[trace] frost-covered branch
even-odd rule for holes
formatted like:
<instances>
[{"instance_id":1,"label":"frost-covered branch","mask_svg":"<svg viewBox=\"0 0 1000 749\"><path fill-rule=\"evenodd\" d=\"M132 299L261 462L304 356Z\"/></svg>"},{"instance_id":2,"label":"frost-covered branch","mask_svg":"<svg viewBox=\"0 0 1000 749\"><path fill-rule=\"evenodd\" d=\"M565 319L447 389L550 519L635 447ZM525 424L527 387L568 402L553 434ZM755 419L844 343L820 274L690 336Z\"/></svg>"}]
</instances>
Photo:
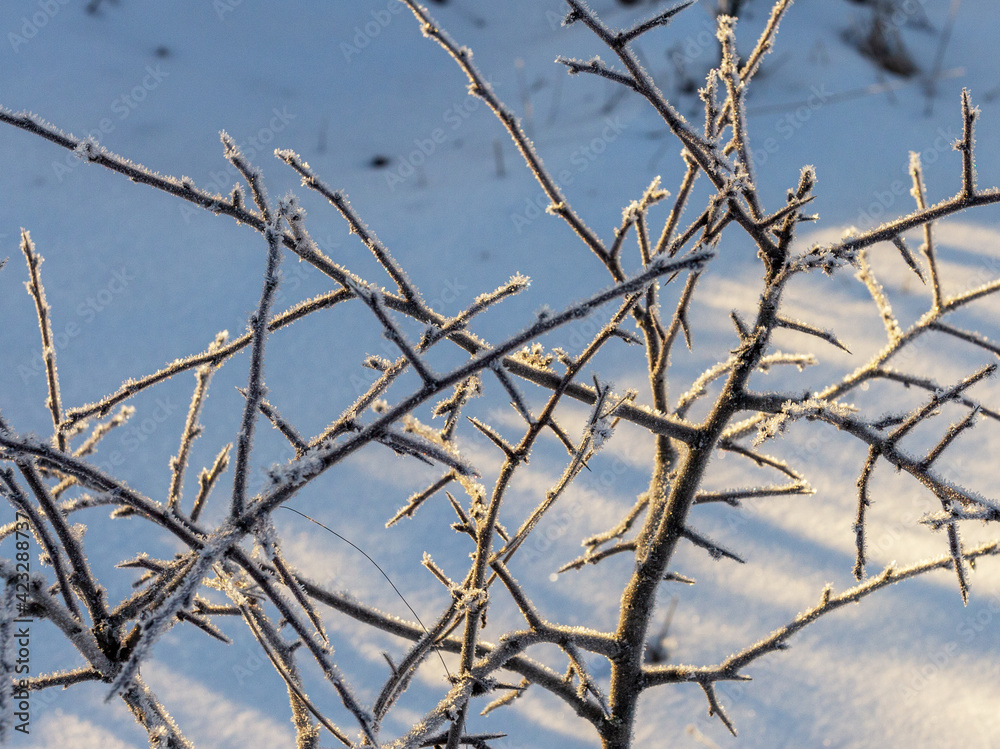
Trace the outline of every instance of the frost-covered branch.
<instances>
[{"instance_id":1,"label":"frost-covered branch","mask_svg":"<svg viewBox=\"0 0 1000 749\"><path fill-rule=\"evenodd\" d=\"M608 272L611 286L586 282L575 301L517 328L504 300L540 291L512 268L506 282L461 301L447 314L434 306L345 196L291 149L274 152L372 254L379 283L330 258L313 239L295 196L271 202L261 172L223 132L224 153L242 182L226 196L202 190L189 179L164 176L27 114L0 109L0 120L158 191L234 220L262 236L263 284L245 333L229 341L226 334L82 407L64 408L56 369L52 317L38 271L41 260L25 230L20 238L42 343L52 441L17 432L6 415L0 422L0 494L18 513L0 537L32 535L56 581L29 575L25 606L54 625L85 664L31 678L33 690L100 681L129 708L157 746L192 746L139 675L162 636L173 629L180 641L198 630L220 648L232 642L217 617L240 617L285 686L298 747L316 749L322 729L346 746L486 748L496 736L476 729L476 702L493 712L544 689L585 722L605 749L634 747L639 702L647 688L694 682L704 691L710 712L736 734L717 683L748 678L743 670L822 616L903 579L951 567L967 599L974 561L999 553L996 543L967 548L960 532L968 522L1000 522L1000 501L973 492L976 476L950 473L942 460L1000 421L985 384L996 364L959 375L929 375L915 344L926 334L982 356L1000 356L997 336L971 329L953 314L1000 292L1000 278L949 295L932 226L966 209L1000 202L1000 190L977 187L973 108L968 90L961 98L960 189L931 207L918 155L910 163L915 209L879 227L801 252L794 243L817 184L816 169L805 165L776 206L759 186L766 162L755 163L745 99L792 0L778 0L746 61L739 61L736 18L717 17L718 61L700 93L705 123L689 124L641 62L637 44L657 37L690 0L614 29L581 0L567 0L566 24L583 25L613 54L612 62L558 58L568 72L596 75L646 101L680 150L677 192L670 196L659 176L644 177L604 241L587 223L522 126L463 48L414 0L402 0L427 36L448 53L511 138L550 206ZM746 504L812 494L820 456L799 450L787 461L763 451L762 442L792 442L801 420L838 431L868 449L858 472L855 571L860 583L836 596L828 585L817 604L715 666L672 665L654 621L664 581L695 583L676 568L676 550L690 542L716 559L745 560L713 539L712 514L695 518L691 508L712 503L722 516ZM330 486L350 488L350 457L363 453L384 466L387 448L405 458L384 471L406 486L386 526L418 542L438 600L426 627L392 580L414 620L393 617L347 591L332 591L301 574L274 511L311 491L328 498ZM645 488L583 538L581 555L552 565L586 587L596 563L625 571L612 628L558 622L559 608L544 612L528 595L552 570L529 551L570 497L588 521L598 519L588 491L571 494L587 471L602 471L602 449L622 427L653 457L641 470ZM331 322L321 345L331 348L371 333L374 348L358 365L374 373L342 404L326 392L295 393L320 421L287 420L264 394L271 335L309 335L296 321L336 307L367 319ZM197 379L162 503L91 461L106 436L136 412L124 402L187 370ZM907 474L941 503L922 523L947 537L947 555L865 578L871 505L878 500L876 473L884 462ZM852 264L885 333L884 345L847 373L820 366L821 340L850 354L840 309L826 298L793 315L786 292L807 273L832 272ZM96 508L112 509L111 522L146 523L179 549L172 558L129 550L115 574L134 575L132 591L112 603L84 549L82 523L69 523ZM245 348L250 365L235 437L202 469L189 515L180 505L212 373ZM893 258L926 282L927 312L905 326L869 260L883 242ZM369 707L341 658L344 634L396 639ZM281 258L286 250L319 270L328 289L275 315ZM712 258L749 250L761 272L737 279L754 287L757 309L736 311L703 298L737 266ZM263 460L253 438L261 415L279 430L291 458L270 468L263 488L250 490L250 475ZM6 589L0 613L0 645L9 644L16 566L0 558ZM887 413L873 414L847 398L875 381L889 393ZM733 481L712 462L727 455L768 479ZM234 468L228 506L205 510L233 454ZM316 684L340 698L342 714L326 714ZM6 730L11 681L0 687L0 733ZM779 339L790 335L819 349L780 350ZM905 387L925 397L915 409L896 397ZM904 233L921 228L924 246L911 251ZM550 347L545 337L559 330L573 343ZM505 626L498 601L524 620ZM934 434L932 418L944 409L954 411ZM534 654L556 655L562 674ZM342 726L345 718L361 730L356 742ZM413 458L434 472L409 474ZM479 333L489 310L490 341ZM375 558L328 526L375 565ZM379 736L388 725L402 732L394 738Z\"/></svg>"}]
</instances>

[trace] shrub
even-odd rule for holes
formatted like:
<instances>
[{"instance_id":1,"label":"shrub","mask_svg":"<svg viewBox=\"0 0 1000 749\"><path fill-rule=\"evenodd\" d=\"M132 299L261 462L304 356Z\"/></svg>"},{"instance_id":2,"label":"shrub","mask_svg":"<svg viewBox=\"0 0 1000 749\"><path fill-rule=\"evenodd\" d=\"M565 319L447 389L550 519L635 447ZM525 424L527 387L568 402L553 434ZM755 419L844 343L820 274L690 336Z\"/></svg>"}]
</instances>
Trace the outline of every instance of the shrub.
<instances>
[{"instance_id":1,"label":"shrub","mask_svg":"<svg viewBox=\"0 0 1000 749\"><path fill-rule=\"evenodd\" d=\"M603 76L645 98L683 148L684 175L673 197L656 180L626 207L610 241L601 238L572 207L513 114L497 97L471 59L415 1L403 0L425 34L451 56L511 137L549 202L548 212L566 223L609 275L611 285L492 343L474 332L478 316L525 290L529 281L519 274L453 316L435 310L342 194L290 149L274 153L332 205L376 258L391 285L386 289L328 257L311 237L295 196L272 200L260 172L223 132L225 156L244 181L225 196L203 190L189 180L161 176L90 141L70 137L36 116L0 109L0 119L92 162L255 230L266 248L262 290L245 332L232 340L222 332L211 344L86 406L64 409L38 252L27 230L20 237L41 333L53 436L41 440L0 419L0 491L18 515L2 532L15 540L16 555L0 561L5 583L0 630L5 677L0 693L0 731L5 739L15 730L18 693L96 681L125 704L157 748L191 745L139 672L160 637L182 621L226 643L219 620L240 617L285 683L299 747L316 747L326 732L347 746L489 746L494 735L476 733L470 711L489 698L488 712L545 689L578 714L605 748L632 746L641 694L691 683L703 690L710 712L735 733L716 686L746 677L746 669L818 619L902 580L949 568L965 601L973 563L1000 550L997 543L964 544L963 525L1000 519L1000 505L938 472L938 459L983 418L1000 417L976 398L976 385L996 372L992 363L955 382L938 382L924 372L921 357L902 356L927 337L940 336L998 355L1000 346L953 323L954 313L1000 290L1000 280L954 294L944 291L932 230L934 223L969 208L1000 202L1000 191L976 183L971 95L963 91L960 187L953 197L928 206L919 156L910 161L915 210L875 228L803 250L793 241L817 186L814 168L805 166L783 205L768 208L757 186L744 106L747 87L770 48L790 1L780 0L746 62L735 57L735 19L718 18L721 60L702 88L704 126L696 129L663 97L632 51L632 42L669 24L685 2L624 30L612 30L580 0L569 0L565 24L583 24L602 41L619 61L560 59L570 73ZM806 475L822 457L793 466L764 450L802 420L842 431L868 450L859 470L853 588L817 590L815 603L783 625L718 662L694 667L673 662L653 621L664 581L691 582L675 566L678 547L690 543L718 559L743 560L692 526L692 508L814 493ZM387 615L352 595L316 584L288 562L273 514L355 453L387 448L438 467L440 477L415 492L388 524L402 522L445 494L472 561L454 578L431 555L452 541L446 532L412 541L426 545L424 563L448 591L448 602L427 625ZM552 621L517 578L547 577L551 572L524 552L554 507L624 422L636 426L653 449L647 487L608 530L583 541L584 553L561 571L628 558L615 631ZM271 336L302 319L345 304L373 320L397 353L364 359L376 380L319 434L305 437L266 397L264 366ZM781 367L801 371L817 362L816 354L780 352L775 339L786 330L844 349L837 333L786 314L786 291L801 279L854 267L885 326L886 345L854 370L817 388L792 374L789 389L758 389L757 374ZM102 438L131 417L128 399L181 372L194 372L196 384L165 501L156 501L88 460ZM759 263L759 303L750 317L733 310L731 351L684 388L670 360L681 339L693 346L690 312L706 276L728 272L719 260L721 240L734 234L754 246ZM923 521L946 538L943 555L911 565L870 571L866 543L873 471L886 464L912 477L941 507ZM122 563L140 570L135 593L113 604L86 556L82 530L70 517L103 506L115 517L152 524L188 548L171 560L142 555ZM213 374L241 349L250 353L239 432L200 473L194 501L183 501L191 447L201 432L199 416ZM404 641L373 704L365 705L334 656L327 623L340 615ZM18 616L45 618L79 652L85 666L21 680L12 660ZM909 326L897 319L869 261L873 252L893 252L927 287L928 310ZM505 499L544 435L554 435L567 452L552 488L523 515L507 511ZM452 652L447 686L404 735L388 739L381 727L411 689L422 663ZM274 310L283 257L291 253L329 277L331 290L279 313ZM261 417L281 431L295 457L272 469L259 493L247 489ZM645 361L649 392L619 391L590 370L601 351L631 344L615 356L623 373L630 353ZM917 408L870 415L845 400L872 382L925 394ZM759 486L712 489L713 459L727 456L775 477ZM516 440L504 435L511 428L466 414L482 392L510 401L521 422ZM482 435L501 461L495 476L472 464L458 447L469 432ZM500 597L517 607L525 623L486 640L487 614ZM316 669L344 705L335 714L321 709L304 686ZM561 327L588 334L575 350L543 346L544 335ZM568 399L587 404L590 413L577 433L565 426ZM561 671L527 654L542 645L560 652ZM32 537L51 576L27 570ZM685 226L698 180L709 183L708 196ZM942 429L932 419L946 406L960 417ZM465 358L455 366L434 354L449 345ZM218 523L205 520L208 502L224 506ZM223 491L219 480L232 462L233 490ZM912 250L906 233L924 232L919 254ZM598 658L611 666L606 677L591 666ZM660 231L651 222L667 203Z\"/></svg>"}]
</instances>

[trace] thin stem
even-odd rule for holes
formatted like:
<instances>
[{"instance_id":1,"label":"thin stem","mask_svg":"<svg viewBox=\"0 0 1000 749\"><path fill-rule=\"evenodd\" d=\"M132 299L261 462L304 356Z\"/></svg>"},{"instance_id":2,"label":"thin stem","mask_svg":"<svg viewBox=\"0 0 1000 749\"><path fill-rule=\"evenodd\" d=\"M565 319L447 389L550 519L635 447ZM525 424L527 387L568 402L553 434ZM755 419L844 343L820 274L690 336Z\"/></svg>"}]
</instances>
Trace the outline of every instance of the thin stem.
<instances>
[{"instance_id":1,"label":"thin stem","mask_svg":"<svg viewBox=\"0 0 1000 749\"><path fill-rule=\"evenodd\" d=\"M241 425L236 442L237 450L234 474L234 485L230 515L234 519L240 517L245 509L249 459L254 434L257 412L266 392L263 382L264 348L268 330L267 320L278 284L278 267L282 256L277 223L269 226L265 233L268 244L267 264L261 298L256 312L251 318L249 325L253 338L249 370L249 380ZM265 198L261 196L260 201L262 212L266 206Z\"/></svg>"},{"instance_id":2,"label":"thin stem","mask_svg":"<svg viewBox=\"0 0 1000 749\"><path fill-rule=\"evenodd\" d=\"M207 394L208 387L214 368L210 365L202 365L196 372L196 385L189 408L177 456L171 459L170 465L171 471L171 482L168 492L168 506L174 510L179 509L179 504L183 487L183 478L187 465L189 453L195 439L200 433L202 428L198 423L199 414ZM209 352L219 349L225 342L227 334L223 332L218 335L209 348Z\"/></svg>"},{"instance_id":3,"label":"thin stem","mask_svg":"<svg viewBox=\"0 0 1000 749\"><path fill-rule=\"evenodd\" d=\"M483 101L502 123L514 141L519 151L551 203L549 211L563 218L585 243L603 262L609 257L608 250L597 236L583 221L572 208L551 176L517 118L496 96L491 87L472 62L472 52L467 48L458 46L429 15L425 9L413 0L401 0L415 16L424 35L438 43L459 65L470 81L469 93Z\"/></svg>"},{"instance_id":4,"label":"thin stem","mask_svg":"<svg viewBox=\"0 0 1000 749\"><path fill-rule=\"evenodd\" d=\"M51 414L54 428L54 439L59 450L66 450L66 435L61 431L62 421L58 375L56 365L56 352L53 340L50 315L50 307L46 299L44 288L41 281L39 268L44 259L37 253L27 230L21 229L21 249L25 256L29 271L30 279L27 288L34 301L40 328L44 364L45 364L48 391L47 405Z\"/></svg>"}]
</instances>

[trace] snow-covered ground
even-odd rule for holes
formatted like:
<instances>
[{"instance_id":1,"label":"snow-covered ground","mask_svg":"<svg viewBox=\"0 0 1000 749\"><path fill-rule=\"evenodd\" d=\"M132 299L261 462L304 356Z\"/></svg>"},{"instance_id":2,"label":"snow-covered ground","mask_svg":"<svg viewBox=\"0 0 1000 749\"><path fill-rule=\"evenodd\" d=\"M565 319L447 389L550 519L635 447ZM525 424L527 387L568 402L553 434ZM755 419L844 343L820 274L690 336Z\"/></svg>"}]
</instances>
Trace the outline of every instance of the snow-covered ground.
<instances>
[{"instance_id":1,"label":"snow-covered ground","mask_svg":"<svg viewBox=\"0 0 1000 749\"><path fill-rule=\"evenodd\" d=\"M300 188L295 174L270 155L275 147L295 149L331 186L342 188L438 311L451 313L520 272L533 278L529 291L478 321L487 339L517 329L545 304L556 310L609 284L599 263L558 219L544 215L542 193L486 105L467 95L465 77L396 0L267 3L262 0L117 0L86 14L83 0L11 0L0 5L0 105L28 111L161 173L189 177L201 188L226 191L237 179L223 157L218 132L225 129L263 170L272 197L294 189L309 211L310 230L326 253L370 278L380 271L334 210ZM42 253L65 407L84 405L180 356L203 350L219 330L242 331L258 300L266 246L254 232L73 158L57 146L12 128L0 129L0 258L11 257L0 277L0 410L17 432L51 432L33 303L21 287L27 276L18 244L24 226ZM910 211L908 152L922 152L930 203L955 193L959 181L960 90L968 86L981 110L977 167L982 186L1000 184L998 18L993 0L952 1L955 28L938 57L950 3L909 0L902 35L924 74L906 81L880 72L842 40L864 8L845 0L799 1L785 18L776 48L751 88L748 109L763 196L777 207L805 164L816 165L819 222L804 244ZM789 649L749 668L753 681L719 689L741 737L732 740L693 685L646 692L636 746L849 747L995 746L1000 730L1000 574L989 559L974 572L968 608L947 572L904 583L811 626ZM430 8L524 121L542 156L588 224L606 238L655 174L674 192L683 174L678 145L644 104L596 77L568 77L554 56L610 56L584 27L559 27L565 9L559 0L451 1ZM678 600L670 632L673 657L684 663L713 664L814 605L826 581L839 590L852 585L854 484L866 450L810 424L795 431L785 454L807 458L816 496L772 499L741 510L698 509L697 526L749 560L746 565L712 561L697 549L682 549L676 566L698 585L663 590L663 603ZM230 648L177 627L159 642L143 674L198 747L292 746L284 687L236 621L229 622ZM430 615L446 601L443 589L420 565L423 538L450 522L443 503L388 531L382 527L426 475L406 462L385 471L386 454L366 454L292 503L372 553L417 611ZM309 318L269 340L268 396L303 433L316 434L354 397L378 331L341 310ZM554 570L579 553L579 539L608 527L646 486L648 463L637 434L623 427L568 497L551 547L535 549L536 564ZM95 458L149 496L163 499L194 381L185 374L133 399L139 413ZM104 684L34 695L31 736L13 746L140 747L146 736L119 701L104 704ZM754 308L760 272L750 244L729 238L692 314L697 345L674 364L692 378L734 344L728 310ZM848 371L883 344L882 324L862 285L844 273L794 286L789 299L809 320L836 327L855 356L829 348L815 377ZM409 614L381 576L349 546L290 513L278 513L289 557L310 576L401 615ZM717 52L708 0L639 43L648 67L686 115L701 118L696 97L683 91L688 77L698 85ZM931 504L913 482L884 471L876 475L871 570L894 559L903 564L945 552L945 541L916 523ZM536 604L553 620L614 628L625 564L524 583ZM472 727L506 732L503 749L594 746L589 727L554 699L536 693ZM1000 275L998 213L992 208L960 215L937 228L945 277L954 289ZM133 572L112 566L142 550L164 558L180 548L135 520L113 521L89 511L88 551L114 596L126 595ZM205 465L238 431L247 358L244 353L216 374L190 464ZM396 645L331 615L329 625L343 670L367 699L385 676L381 651ZM997 432L981 426L949 458L948 472L976 477L972 486L995 497ZM927 293L896 258L874 259L900 318L912 321L927 307ZM286 258L279 310L328 288L318 270ZM519 479L510 500L514 518L552 485L562 466L539 459ZM948 382L970 373L981 360L963 349L922 350L930 371ZM31 657L38 671L79 665L60 639L39 623ZM610 24L623 26L659 4L590 0ZM766 20L767 1L750 0L738 31L745 54ZM970 309L965 321L992 338L1000 337L996 302ZM257 468L287 457L275 432L259 431ZM719 486L753 483L744 465L726 461L715 465ZM473 441L466 452L488 471L498 463L489 448ZM497 426L507 417L501 398L483 407ZM420 677L439 690L445 679L428 663ZM468 549L457 539L444 545L457 566ZM497 629L519 615L501 606L491 614ZM642 382L638 368L614 374L619 385ZM354 349L338 334L353 324L360 329ZM402 710L389 731L403 731L408 716ZM417 694L411 716L430 704Z\"/></svg>"}]
</instances>

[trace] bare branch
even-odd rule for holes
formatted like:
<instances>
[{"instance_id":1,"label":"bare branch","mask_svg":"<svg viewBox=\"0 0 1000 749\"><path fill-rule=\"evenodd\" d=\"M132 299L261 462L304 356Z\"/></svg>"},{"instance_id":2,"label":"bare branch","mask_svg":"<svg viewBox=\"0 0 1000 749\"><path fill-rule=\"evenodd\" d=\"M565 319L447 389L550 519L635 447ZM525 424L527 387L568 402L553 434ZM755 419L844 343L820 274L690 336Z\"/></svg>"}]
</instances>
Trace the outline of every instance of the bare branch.
<instances>
[{"instance_id":1,"label":"bare branch","mask_svg":"<svg viewBox=\"0 0 1000 749\"><path fill-rule=\"evenodd\" d=\"M718 716L720 720L735 738L737 734L736 728L722 706L718 701L715 692L713 684L707 681L704 681L699 684L704 691L709 704L708 712L709 716Z\"/></svg>"},{"instance_id":2,"label":"bare branch","mask_svg":"<svg viewBox=\"0 0 1000 749\"><path fill-rule=\"evenodd\" d=\"M882 318L890 343L896 343L901 337L902 333L898 322L885 295L884 291L867 262L866 251L862 251L859 257L859 269L857 276L866 286L874 301Z\"/></svg>"},{"instance_id":3,"label":"bare branch","mask_svg":"<svg viewBox=\"0 0 1000 749\"><path fill-rule=\"evenodd\" d=\"M833 332L828 330L822 330L803 322L779 317L775 319L776 326L808 334L826 341L846 352L851 353L849 349L841 342L837 338Z\"/></svg>"},{"instance_id":4,"label":"bare branch","mask_svg":"<svg viewBox=\"0 0 1000 749\"><path fill-rule=\"evenodd\" d=\"M208 496L218 479L225 470L228 464L228 456L232 446L231 442L222 448L216 458L211 469L203 469L199 476L199 491L192 508L190 517L193 522L197 521L203 509Z\"/></svg>"},{"instance_id":5,"label":"bare branch","mask_svg":"<svg viewBox=\"0 0 1000 749\"><path fill-rule=\"evenodd\" d=\"M939 310L942 305L942 292L933 241L932 229L933 225L932 221L921 222L924 233L924 243L921 249L927 260L932 284L934 305L934 309ZM913 184L911 191L919 211L927 212L926 198L919 152L911 152L909 168Z\"/></svg>"},{"instance_id":6,"label":"bare branch","mask_svg":"<svg viewBox=\"0 0 1000 749\"><path fill-rule=\"evenodd\" d=\"M963 132L961 141L955 146L962 154L962 198L969 199L976 195L976 181L974 151L974 122L979 113L978 108L972 108L970 101L971 95L969 89L963 87L962 94L962 110Z\"/></svg>"},{"instance_id":7,"label":"bare branch","mask_svg":"<svg viewBox=\"0 0 1000 749\"><path fill-rule=\"evenodd\" d=\"M610 255L601 241L572 209L543 163L515 115L497 98L489 84L472 62L472 52L467 48L458 46L415 0L401 0L412 12L421 26L422 32L437 43L453 58L470 80L469 93L483 101L497 117L513 139L519 151L551 203L549 211L562 217L596 255L603 261Z\"/></svg>"},{"instance_id":8,"label":"bare branch","mask_svg":"<svg viewBox=\"0 0 1000 749\"><path fill-rule=\"evenodd\" d=\"M673 19L676 14L693 4L696 0L685 0L665 10L645 21L639 22L629 29L618 33L618 43L623 45L631 42L646 32L655 28L667 26Z\"/></svg>"},{"instance_id":9,"label":"bare branch","mask_svg":"<svg viewBox=\"0 0 1000 749\"><path fill-rule=\"evenodd\" d=\"M171 471L171 483L168 493L168 505L171 509L178 510L183 484L183 477L186 469L189 452L194 440L201 433L202 427L197 423L204 400L207 396L208 384L215 369L210 365L202 365L197 371L197 382L187 416L179 450L177 456L171 459L170 465ZM224 331L219 333L214 341L209 347L209 351L218 350L224 343L229 334Z\"/></svg>"},{"instance_id":10,"label":"bare branch","mask_svg":"<svg viewBox=\"0 0 1000 749\"><path fill-rule=\"evenodd\" d=\"M52 333L50 314L50 307L46 299L44 288L41 281L39 269L43 259L36 251L28 231L22 228L21 233L21 248L29 268L30 280L26 286L35 303L41 333L43 356L46 372L48 391L47 406L51 414L54 428L54 440L60 450L66 450L66 436L61 432L62 420L58 375L56 365L56 353Z\"/></svg>"},{"instance_id":11,"label":"bare branch","mask_svg":"<svg viewBox=\"0 0 1000 749\"><path fill-rule=\"evenodd\" d=\"M453 471L448 471L426 489L413 495L407 500L407 504L396 513L386 524L387 529L404 517L412 517L418 508L428 499L455 479L457 474Z\"/></svg>"},{"instance_id":12,"label":"bare branch","mask_svg":"<svg viewBox=\"0 0 1000 749\"><path fill-rule=\"evenodd\" d=\"M269 217L265 233L268 244L267 264L261 297L256 313L251 317L249 325L253 338L250 362L249 381L241 426L236 442L237 452L234 473L234 485L230 515L234 520L244 512L248 464L252 445L258 408L266 393L263 381L264 349L268 330L267 320L278 284L281 253L277 223L272 223ZM254 173L247 171L255 192L255 197L262 212L266 213L268 209L265 196ZM233 155L234 164L240 164L238 157Z\"/></svg>"},{"instance_id":13,"label":"bare branch","mask_svg":"<svg viewBox=\"0 0 1000 749\"><path fill-rule=\"evenodd\" d=\"M901 568L889 565L878 575L858 584L838 595L833 595L831 585L825 588L818 604L797 615L791 622L775 630L754 644L732 655L716 667L696 668L688 666L647 666L643 672L650 685L684 682L711 683L718 680L745 678L738 675L742 669L764 655L785 649L791 637L820 617L845 606L857 602L871 594L888 586L935 570L952 568L954 561L950 554ZM1000 554L1000 542L993 541L965 551L964 558L969 561Z\"/></svg>"},{"instance_id":14,"label":"bare branch","mask_svg":"<svg viewBox=\"0 0 1000 749\"><path fill-rule=\"evenodd\" d=\"M922 283L926 284L926 280L920 267L917 261L901 236L896 236L891 240L900 252L907 265L911 268L921 281Z\"/></svg>"},{"instance_id":15,"label":"bare branch","mask_svg":"<svg viewBox=\"0 0 1000 749\"><path fill-rule=\"evenodd\" d=\"M689 528L685 528L681 533L682 536L697 546L705 549L713 559L718 560L724 557L728 558L740 563L745 563L744 559L713 541Z\"/></svg>"},{"instance_id":16,"label":"bare branch","mask_svg":"<svg viewBox=\"0 0 1000 749\"><path fill-rule=\"evenodd\" d=\"M591 73L608 79L634 90L638 90L638 86L634 79L627 75L617 72L610 68L597 56L585 61L578 60L573 58L566 58L559 56L555 61L566 66L571 75L582 73Z\"/></svg>"},{"instance_id":17,"label":"bare branch","mask_svg":"<svg viewBox=\"0 0 1000 749\"><path fill-rule=\"evenodd\" d=\"M815 196L816 170L805 165L779 205L767 208L757 188L744 97L792 0L775 0L766 27L744 64L737 58L736 18L717 16L720 61L701 90L705 124L691 125L659 88L635 43L694 2L687 0L619 30L608 26L583 0L568 0L567 25L578 21L612 52L611 62L558 58L569 72L597 75L646 100L679 146L682 173L672 203L658 176L641 177L646 190L626 205L608 245L587 226L539 155L526 130L471 60L416 0L402 0L427 36L454 58L473 96L487 105L513 140L554 214L567 223L610 274L613 286L580 285L577 300L555 312L544 306L528 324L485 339L474 332L483 312L529 287L521 274L443 314L432 306L346 198L291 149L274 153L356 233L390 281L387 290L327 257L310 234L295 196L271 202L259 171L222 132L225 156L240 178L227 196L200 189L189 179L162 176L87 139L66 135L37 117L0 108L0 121L53 142L79 157L243 225L260 235L268 247L262 291L244 335L180 358L92 403L63 411L56 372L52 324L29 234L21 233L42 340L53 441L15 434L0 418L0 491L17 516L0 530L0 539L33 533L54 573L54 584L0 559L7 586L0 614L0 645L11 642L15 581L26 593L26 613L50 621L85 665L31 679L33 689L101 681L122 699L156 746L191 747L139 674L158 638L181 622L228 643L216 617L241 616L285 685L298 749L317 749L322 728L343 744L399 749L438 745L484 749L500 734L476 733L465 723L483 697L487 712L544 688L590 725L604 747L632 747L644 690L661 684L694 683L704 691L709 709L735 735L718 682L748 679L743 670L820 617L901 579L951 567L966 601L975 560L1000 554L997 542L967 549L962 537L969 521L1000 522L1000 501L973 492L974 475L953 480L940 458L984 416L1000 424L1000 412L981 383L998 368L993 364L944 387L927 375L923 353L895 369L928 331L1000 357L1000 343L945 317L1000 291L1000 279L946 296L932 224L969 208L1000 202L1000 189L980 190L975 182L974 111L968 91L962 94L961 189L931 207L918 155L910 158L915 210L879 226L792 255L798 225L819 218L802 212ZM719 513L693 507L710 503L741 505L814 492L804 474L828 450L792 443L796 466L760 451L761 441L780 438L797 420L821 421L868 447L857 481L855 586L837 595L827 585L816 605L713 666L670 665L656 603L665 582L695 583L677 571L676 552L687 540L717 558L743 559L695 528ZM318 477L362 453L383 462L387 448L435 468L407 490L408 499L386 525L411 516L441 490L454 511L424 513L412 530L438 521L456 532L469 557L432 545L422 550L437 604L429 629L376 560L335 530L304 515L363 554L385 577L413 616L405 620L307 580L286 558L274 512L309 488L344 487L343 476ZM635 495L560 573L620 556L615 569L624 574L613 631L549 621L528 595L537 581L515 579L512 566L586 468L604 484L604 459L594 457L624 420L632 424L616 474L651 449L645 491L631 489L631 475L613 490ZM343 337L374 331L390 341L360 363L375 373L305 437L264 397L270 333L352 298L366 305L376 325L331 324L322 345L338 347ZM197 381L162 504L88 460L104 437L133 413L128 405L83 436L92 419L172 376L192 369ZM798 273L835 270L854 264L885 326L888 342L852 372L828 376L811 351L782 352L781 329L804 333L847 350L838 333L784 316L787 285ZM945 556L865 578L876 465L883 461L913 478L941 504L920 523L948 538ZM203 525L207 500L229 463L230 444L202 472L190 515L182 512L182 492L211 372L245 347L251 361L236 446L232 496L217 528ZM180 544L174 555L127 552L117 574L131 576L132 590L112 605L84 553L83 526L68 519L86 508L111 508L111 522L126 516ZM401 638L369 712L332 649L328 607L366 630ZM929 288L930 308L904 331L868 261L869 247L889 243ZM333 289L272 316L284 249L318 270ZM259 413L280 430L295 457L271 468L264 488L251 498L247 487ZM756 310L731 314L736 339L718 324L735 302L700 299L709 269L754 294ZM298 669L303 653L313 662L360 731L354 738L327 716ZM402 701L435 651L446 674L418 716ZM500 449L500 467L480 472L459 452L465 438L481 434ZM732 278L732 266L707 268L717 250L755 253L764 272ZM872 417L846 397L876 380L889 412ZM522 504L539 475L522 466L554 457L560 463L548 490ZM508 596L527 626L496 630L495 596ZM914 228L923 230L927 273L903 236ZM645 359L649 399L640 401L631 360ZM696 360L700 375L679 398L670 390ZM927 391L918 407L900 408L900 386ZM564 427L583 413L564 399L587 403L589 415L573 439ZM329 389L291 396L319 408L335 393ZM393 740L378 735L392 712L403 733ZM532 558L517 574L545 575L551 567ZM562 663L553 668L526 654L539 646ZM594 678L592 655L611 666L607 679ZM721 470L715 462L728 454L749 460ZM487 325L498 330L517 318L494 314ZM684 228L680 222L691 201L704 199ZM838 317L840 310L817 302L810 309ZM609 367L619 386L588 370ZM929 434L935 414L955 410ZM467 495L460 501L448 491L453 480ZM693 327L706 339L691 353ZM767 371L779 386L757 387ZM771 478L730 481L739 472ZM441 531L428 527L424 537L438 543ZM451 671L443 651L459 655ZM550 430L559 443L538 444ZM682 334L690 352L674 350ZM643 345L641 354L615 340ZM480 394L493 399L477 410Z\"/></svg>"}]
</instances>

